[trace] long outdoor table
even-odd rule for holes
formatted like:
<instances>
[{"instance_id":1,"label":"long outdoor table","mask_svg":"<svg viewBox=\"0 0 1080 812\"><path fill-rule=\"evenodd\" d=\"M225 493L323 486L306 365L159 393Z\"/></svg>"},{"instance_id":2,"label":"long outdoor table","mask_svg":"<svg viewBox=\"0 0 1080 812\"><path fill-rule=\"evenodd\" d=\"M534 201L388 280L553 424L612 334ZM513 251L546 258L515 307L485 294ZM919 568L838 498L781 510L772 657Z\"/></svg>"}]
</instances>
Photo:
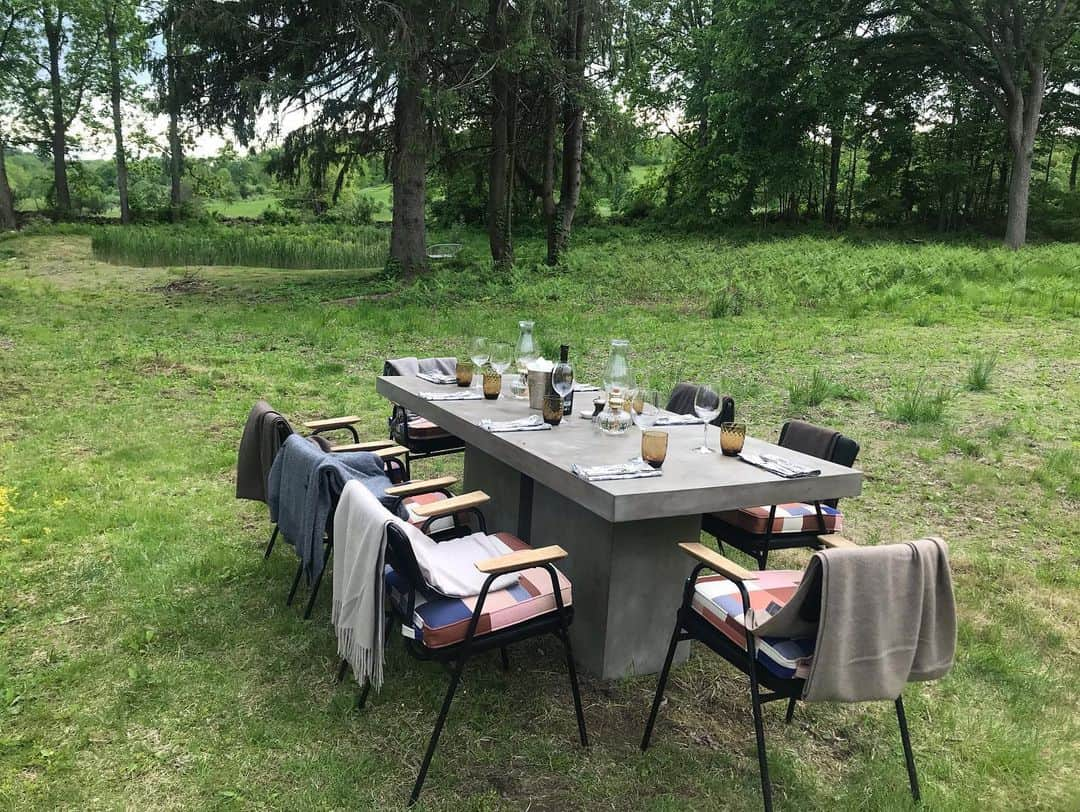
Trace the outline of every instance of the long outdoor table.
<instances>
[{"instance_id":1,"label":"long outdoor table","mask_svg":"<svg viewBox=\"0 0 1080 812\"><path fill-rule=\"evenodd\" d=\"M573 584L574 621L570 630L576 658L587 671L605 678L657 672L661 668L685 579L693 565L675 544L700 538L702 514L735 508L859 495L862 472L793 452L748 436L747 451L779 453L821 469L821 476L786 480L734 458L693 453L702 438L702 425L669 426L668 454L660 477L615 481L588 482L572 474L570 467L624 462L640 453L640 432L634 427L624 436L604 435L575 413L550 431L492 433L478 426L480 419L507 420L532 415L526 401L512 398L505 387L499 400L432 401L419 396L424 392L455 392L454 386L440 386L409 376L379 376L376 392L457 435L465 445L465 488L485 490L493 499L484 508L490 531L512 531L534 546L561 544L570 554L560 565ZM591 405L592 394L579 393L575 411ZM718 428L709 427L711 447L718 448ZM686 658L690 645L684 644L678 656Z\"/></svg>"}]
</instances>

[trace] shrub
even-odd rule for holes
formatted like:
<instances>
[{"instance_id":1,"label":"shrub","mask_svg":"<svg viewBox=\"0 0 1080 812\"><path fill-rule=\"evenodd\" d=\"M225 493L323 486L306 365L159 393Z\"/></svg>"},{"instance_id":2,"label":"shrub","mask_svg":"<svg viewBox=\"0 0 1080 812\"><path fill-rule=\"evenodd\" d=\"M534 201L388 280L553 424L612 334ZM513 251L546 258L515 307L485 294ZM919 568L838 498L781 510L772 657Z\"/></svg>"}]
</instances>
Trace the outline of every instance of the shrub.
<instances>
[{"instance_id":1,"label":"shrub","mask_svg":"<svg viewBox=\"0 0 1080 812\"><path fill-rule=\"evenodd\" d=\"M831 383L820 370L815 369L808 380L796 381L789 386L789 403L793 410L803 410L821 405L825 400L839 395L841 391L839 387Z\"/></svg>"},{"instance_id":2,"label":"shrub","mask_svg":"<svg viewBox=\"0 0 1080 812\"><path fill-rule=\"evenodd\" d=\"M722 289L713 300L710 307L710 316L715 319L741 315L745 306L745 298L740 288L733 284L729 284L726 288Z\"/></svg>"},{"instance_id":3,"label":"shrub","mask_svg":"<svg viewBox=\"0 0 1080 812\"><path fill-rule=\"evenodd\" d=\"M967 374L966 383L967 389L971 391L986 391L989 387L990 379L997 363L997 357L993 354L985 354L977 357Z\"/></svg>"}]
</instances>

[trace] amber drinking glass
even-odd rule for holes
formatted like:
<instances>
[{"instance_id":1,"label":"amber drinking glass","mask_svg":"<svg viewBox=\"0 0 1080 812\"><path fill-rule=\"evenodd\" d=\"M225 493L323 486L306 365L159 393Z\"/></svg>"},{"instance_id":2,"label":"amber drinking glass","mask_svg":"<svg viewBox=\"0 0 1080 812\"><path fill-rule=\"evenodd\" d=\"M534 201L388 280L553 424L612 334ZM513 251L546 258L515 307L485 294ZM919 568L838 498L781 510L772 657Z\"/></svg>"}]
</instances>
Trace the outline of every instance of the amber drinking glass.
<instances>
[{"instance_id":1,"label":"amber drinking glass","mask_svg":"<svg viewBox=\"0 0 1080 812\"><path fill-rule=\"evenodd\" d=\"M493 371L483 373L483 393L485 398L491 400L498 399L501 391L502 381L502 375Z\"/></svg>"},{"instance_id":2,"label":"amber drinking glass","mask_svg":"<svg viewBox=\"0 0 1080 812\"><path fill-rule=\"evenodd\" d=\"M542 411L542 415L544 422L553 426L559 425L563 416L563 400L561 395L548 395L543 398Z\"/></svg>"},{"instance_id":3,"label":"amber drinking glass","mask_svg":"<svg viewBox=\"0 0 1080 812\"><path fill-rule=\"evenodd\" d=\"M668 432L656 430L643 430L641 444L641 457L651 468L660 468L665 461L668 444Z\"/></svg>"},{"instance_id":4,"label":"amber drinking glass","mask_svg":"<svg viewBox=\"0 0 1080 812\"><path fill-rule=\"evenodd\" d=\"M473 377L473 366L471 362L459 360L456 365L456 379L458 387L467 387L471 385Z\"/></svg>"},{"instance_id":5,"label":"amber drinking glass","mask_svg":"<svg viewBox=\"0 0 1080 812\"><path fill-rule=\"evenodd\" d=\"M720 429L720 444L722 453L727 456L736 456L742 451L746 434L746 423L726 422L721 424Z\"/></svg>"}]
</instances>

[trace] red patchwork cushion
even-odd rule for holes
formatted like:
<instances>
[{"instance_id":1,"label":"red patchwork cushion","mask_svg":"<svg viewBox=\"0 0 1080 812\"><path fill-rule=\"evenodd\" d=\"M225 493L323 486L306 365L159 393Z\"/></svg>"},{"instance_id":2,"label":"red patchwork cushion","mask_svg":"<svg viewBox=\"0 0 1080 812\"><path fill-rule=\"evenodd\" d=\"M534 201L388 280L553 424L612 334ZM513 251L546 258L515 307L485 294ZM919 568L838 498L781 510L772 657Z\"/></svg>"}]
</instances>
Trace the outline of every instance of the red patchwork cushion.
<instances>
[{"instance_id":1,"label":"red patchwork cushion","mask_svg":"<svg viewBox=\"0 0 1080 812\"><path fill-rule=\"evenodd\" d=\"M538 567L519 572L517 583L505 589L489 591L475 632L479 636L510 627L554 611L556 606L550 575L544 568ZM417 640L429 648L441 648L463 641L478 598L425 597L417 593L411 625L402 627L402 634ZM407 604L408 583L394 569L386 566L386 581L388 596L403 611ZM531 549L527 543L508 533L496 533L497 537L513 551ZM572 604L571 584L562 573L557 571L564 607Z\"/></svg>"},{"instance_id":2,"label":"red patchwork cushion","mask_svg":"<svg viewBox=\"0 0 1080 812\"><path fill-rule=\"evenodd\" d=\"M777 505L771 528L772 534L822 532L815 506L811 503L787 503ZM714 514L719 519L754 534L765 535L769 530L769 517L771 506L760 506L722 512ZM843 531L842 513L838 509L822 504L821 508L825 533L839 533Z\"/></svg>"}]
</instances>

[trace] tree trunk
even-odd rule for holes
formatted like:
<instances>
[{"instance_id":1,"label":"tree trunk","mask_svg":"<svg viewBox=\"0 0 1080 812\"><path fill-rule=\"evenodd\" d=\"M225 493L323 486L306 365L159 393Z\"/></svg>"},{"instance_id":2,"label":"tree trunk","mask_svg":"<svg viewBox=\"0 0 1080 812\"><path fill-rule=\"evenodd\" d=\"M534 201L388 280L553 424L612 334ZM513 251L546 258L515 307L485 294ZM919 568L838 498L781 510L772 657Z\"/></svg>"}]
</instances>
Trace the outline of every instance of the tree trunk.
<instances>
[{"instance_id":1,"label":"tree trunk","mask_svg":"<svg viewBox=\"0 0 1080 812\"><path fill-rule=\"evenodd\" d=\"M57 219L68 219L71 214L71 201L66 162L66 133L67 127L64 111L62 88L61 56L63 32L63 14L57 10L55 19L50 16L51 9L47 8L44 23L49 59L49 74L51 105L51 148L53 160L55 215Z\"/></svg>"},{"instance_id":2,"label":"tree trunk","mask_svg":"<svg viewBox=\"0 0 1080 812\"><path fill-rule=\"evenodd\" d=\"M0 135L0 230L15 230L17 223L14 208L13 196L6 170L6 145L4 139Z\"/></svg>"},{"instance_id":3,"label":"tree trunk","mask_svg":"<svg viewBox=\"0 0 1080 812\"><path fill-rule=\"evenodd\" d=\"M568 43L567 97L564 109L564 121L561 186L555 239L556 255L550 264L556 264L559 257L568 247L573 221L580 197L582 158L584 135L584 105L582 96L584 91L585 53L588 18L584 0L571 0L568 4Z\"/></svg>"},{"instance_id":4,"label":"tree trunk","mask_svg":"<svg viewBox=\"0 0 1080 812\"><path fill-rule=\"evenodd\" d=\"M825 222L831 225L837 225L837 209L838 185L840 167L841 153L843 142L843 128L842 124L830 128L830 158L829 163L828 186L825 199L824 214Z\"/></svg>"},{"instance_id":5,"label":"tree trunk","mask_svg":"<svg viewBox=\"0 0 1080 812\"><path fill-rule=\"evenodd\" d=\"M401 274L410 275L423 271L427 264L425 227L427 124L422 95L422 67L414 60L410 60L399 81L394 110L392 171L393 203L390 248L390 261Z\"/></svg>"},{"instance_id":6,"label":"tree trunk","mask_svg":"<svg viewBox=\"0 0 1080 812\"><path fill-rule=\"evenodd\" d=\"M1050 140L1050 144L1045 171L1045 182L1048 186L1051 176L1051 170L1053 161L1056 138L1051 134Z\"/></svg>"},{"instance_id":7,"label":"tree trunk","mask_svg":"<svg viewBox=\"0 0 1080 812\"><path fill-rule=\"evenodd\" d=\"M544 161L543 168L541 201L546 233L547 247L546 264L553 266L558 263L557 216L558 212L554 197L555 175L555 143L558 118L557 102L553 92L549 89L545 94L543 146Z\"/></svg>"},{"instance_id":8,"label":"tree trunk","mask_svg":"<svg viewBox=\"0 0 1080 812\"><path fill-rule=\"evenodd\" d=\"M1069 178L1069 192L1075 192L1077 184L1078 169L1080 169L1080 146L1075 151L1071 162L1071 166Z\"/></svg>"},{"instance_id":9,"label":"tree trunk","mask_svg":"<svg viewBox=\"0 0 1080 812\"><path fill-rule=\"evenodd\" d=\"M116 11L115 6L110 9L106 30L110 72L110 95L115 147L115 155L121 224L131 223L128 189L128 174L123 136L122 115L121 107L122 97L121 71L115 15Z\"/></svg>"},{"instance_id":10,"label":"tree trunk","mask_svg":"<svg viewBox=\"0 0 1080 812\"><path fill-rule=\"evenodd\" d=\"M850 225L852 217L853 197L856 175L859 141L855 140L852 145L852 152L845 207L844 220L846 225Z\"/></svg>"},{"instance_id":11,"label":"tree trunk","mask_svg":"<svg viewBox=\"0 0 1080 812\"><path fill-rule=\"evenodd\" d=\"M489 161L487 222L490 250L496 267L502 269L513 265L513 253L508 218L509 173L510 85L508 72L503 62L507 46L507 0L489 0L488 31L491 38L491 47L496 61L491 80L491 121L492 143Z\"/></svg>"},{"instance_id":12,"label":"tree trunk","mask_svg":"<svg viewBox=\"0 0 1080 812\"><path fill-rule=\"evenodd\" d=\"M1027 92L1017 92L1009 100L1007 112L1007 130L1012 160L1005 240L1005 245L1015 251L1025 244L1034 147L1045 88L1045 78L1041 64L1035 63L1030 66L1031 77Z\"/></svg>"},{"instance_id":13,"label":"tree trunk","mask_svg":"<svg viewBox=\"0 0 1080 812\"><path fill-rule=\"evenodd\" d=\"M180 132L180 93L178 85L179 78L177 69L179 57L175 40L174 21L170 19L165 28L167 100L170 190L170 219L175 222L180 219L183 200L182 189L182 179L184 162Z\"/></svg>"}]
</instances>

